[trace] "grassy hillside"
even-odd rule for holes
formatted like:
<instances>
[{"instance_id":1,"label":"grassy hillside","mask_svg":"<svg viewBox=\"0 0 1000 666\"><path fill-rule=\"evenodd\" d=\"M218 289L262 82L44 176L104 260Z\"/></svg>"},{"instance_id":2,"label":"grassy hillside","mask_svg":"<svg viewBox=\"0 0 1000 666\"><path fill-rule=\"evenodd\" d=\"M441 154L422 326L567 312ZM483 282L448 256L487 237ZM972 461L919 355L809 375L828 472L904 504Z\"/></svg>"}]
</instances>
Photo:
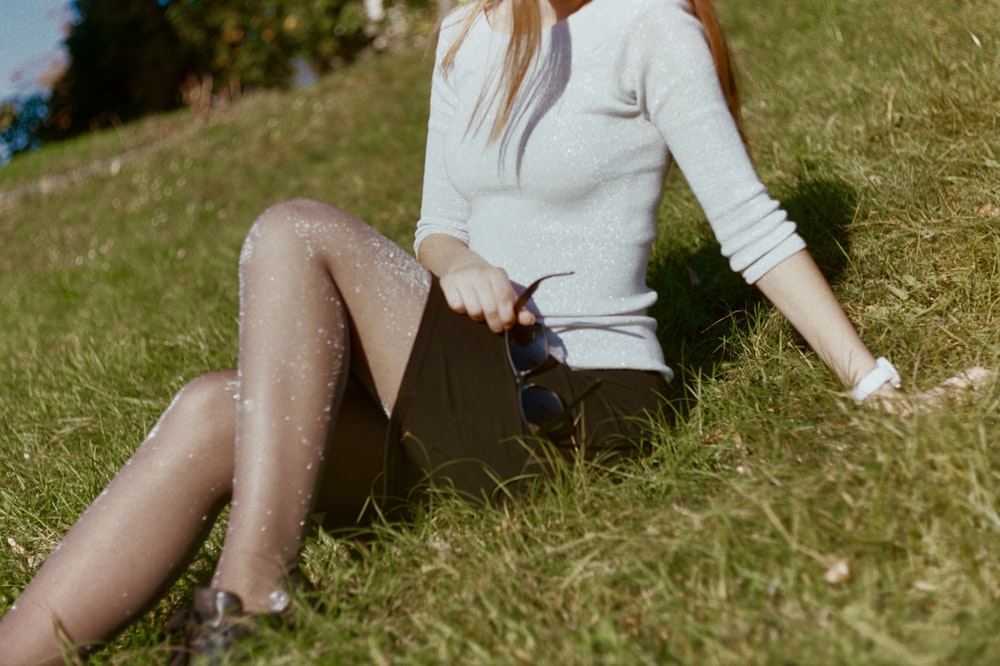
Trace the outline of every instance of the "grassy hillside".
<instances>
[{"instance_id":1,"label":"grassy hillside","mask_svg":"<svg viewBox=\"0 0 1000 666\"><path fill-rule=\"evenodd\" d=\"M274 633L256 663L992 664L1000 652L1000 446L1000 390L995 385L971 403L903 419L856 408L780 317L729 273L680 174L669 177L649 279L662 296L655 309L668 361L684 372L676 387L677 424L663 427L651 457L617 470L569 469L530 502L479 510L443 495L411 525L381 526L363 540L319 533L306 545L306 567L327 603L323 610L300 609L295 630ZM202 119L183 112L20 156L0 174L0 613L5 611L48 552L129 455L181 384L204 371L236 363L236 264L242 235L261 208L292 195L322 198L355 212L407 246L418 211L429 65L423 50L413 45L289 94L258 94ZM743 79L747 125L760 175L794 215L853 319L876 352L891 356L911 388L926 389L968 365L1000 366L1000 5L986 1L864 3L846 0L717 0ZM172 594L95 663L161 663L163 620L210 571L218 534Z\"/></svg>"}]
</instances>

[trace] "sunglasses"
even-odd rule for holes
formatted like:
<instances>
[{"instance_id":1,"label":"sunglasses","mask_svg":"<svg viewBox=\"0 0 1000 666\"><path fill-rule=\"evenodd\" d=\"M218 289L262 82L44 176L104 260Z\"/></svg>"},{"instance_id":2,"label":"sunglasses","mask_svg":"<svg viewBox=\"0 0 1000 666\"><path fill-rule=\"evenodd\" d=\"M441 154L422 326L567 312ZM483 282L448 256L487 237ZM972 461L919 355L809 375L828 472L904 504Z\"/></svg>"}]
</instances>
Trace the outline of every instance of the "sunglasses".
<instances>
[{"instance_id":1,"label":"sunglasses","mask_svg":"<svg viewBox=\"0 0 1000 666\"><path fill-rule=\"evenodd\" d=\"M505 336L508 359L516 380L522 419L533 432L544 435L555 442L571 439L576 423L570 415L572 409L597 388L599 381L593 384L570 405L566 406L558 395L552 390L529 383L528 378L543 367L551 357L546 327L538 323L528 326L516 325L505 332ZM522 310L542 281L550 278L571 275L572 271L543 276L534 281L519 297L514 305L515 314Z\"/></svg>"}]
</instances>

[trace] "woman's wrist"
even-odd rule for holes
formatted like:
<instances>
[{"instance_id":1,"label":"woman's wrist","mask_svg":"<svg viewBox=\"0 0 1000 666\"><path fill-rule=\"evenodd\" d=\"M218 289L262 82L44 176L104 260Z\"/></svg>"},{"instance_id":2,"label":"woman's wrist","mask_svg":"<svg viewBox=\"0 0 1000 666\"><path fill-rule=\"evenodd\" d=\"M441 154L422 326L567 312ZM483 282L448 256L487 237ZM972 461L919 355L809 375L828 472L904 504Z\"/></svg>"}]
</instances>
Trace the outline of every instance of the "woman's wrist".
<instances>
[{"instance_id":1,"label":"woman's wrist","mask_svg":"<svg viewBox=\"0 0 1000 666\"><path fill-rule=\"evenodd\" d=\"M866 399L887 384L897 389L901 387L901 378L895 367L884 357L878 357L875 367L855 383L851 393L856 403L861 404Z\"/></svg>"},{"instance_id":2,"label":"woman's wrist","mask_svg":"<svg viewBox=\"0 0 1000 666\"><path fill-rule=\"evenodd\" d=\"M445 234L434 234L425 238L420 248L419 260L422 265L439 278L443 278L449 273L475 265L486 265L485 261L458 238Z\"/></svg>"}]
</instances>

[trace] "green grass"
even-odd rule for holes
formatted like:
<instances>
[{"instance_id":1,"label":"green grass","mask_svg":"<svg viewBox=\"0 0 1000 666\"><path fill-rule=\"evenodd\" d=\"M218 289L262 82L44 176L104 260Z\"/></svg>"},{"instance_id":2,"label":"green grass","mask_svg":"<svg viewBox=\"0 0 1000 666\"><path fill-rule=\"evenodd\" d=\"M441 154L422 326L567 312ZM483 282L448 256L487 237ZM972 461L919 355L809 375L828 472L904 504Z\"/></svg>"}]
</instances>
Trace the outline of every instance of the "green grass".
<instances>
[{"instance_id":1,"label":"green grass","mask_svg":"<svg viewBox=\"0 0 1000 666\"><path fill-rule=\"evenodd\" d=\"M668 359L684 372L676 387L677 424L660 428L649 457L615 470L569 468L527 500L505 507L476 509L442 493L413 523L378 527L362 539L321 533L307 543L304 562L326 606L298 610L296 629L269 635L256 663L993 664L1000 653L1000 447L1000 390L993 386L969 404L903 419L856 408L781 318L729 273L683 180L676 172L669 178L649 280L662 294L656 310ZM240 241L252 218L271 201L308 195L343 205L406 245L418 212L429 64L421 49L410 47L337 74L304 91L252 96L202 121L182 112L22 156L0 172L0 193L112 159L130 150L131 160L46 192L27 192L0 207L0 535L0 613L9 607L36 567L135 447L179 385L202 372L235 363L236 264ZM796 218L847 309L875 351L892 356L910 388L925 389L971 364L1000 367L1000 6L984 1L869 3L826 0L720 2L719 9L743 73L747 125L760 175ZM97 664L162 662L161 622L211 566L216 537L167 600L94 660ZM828 579L840 562L848 575Z\"/></svg>"}]
</instances>

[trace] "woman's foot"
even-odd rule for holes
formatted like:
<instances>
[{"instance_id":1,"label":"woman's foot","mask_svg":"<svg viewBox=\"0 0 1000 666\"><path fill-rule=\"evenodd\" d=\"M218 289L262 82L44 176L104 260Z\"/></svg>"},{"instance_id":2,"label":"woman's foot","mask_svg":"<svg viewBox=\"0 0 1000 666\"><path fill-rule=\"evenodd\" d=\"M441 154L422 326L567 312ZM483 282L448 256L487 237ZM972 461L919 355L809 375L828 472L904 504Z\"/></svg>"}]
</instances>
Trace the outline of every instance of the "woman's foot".
<instances>
[{"instance_id":1,"label":"woman's foot","mask_svg":"<svg viewBox=\"0 0 1000 666\"><path fill-rule=\"evenodd\" d=\"M202 666L214 666L224 663L227 657L232 657L234 649L256 631L260 623L260 616L244 612L242 602L236 594L210 588L196 588L193 597L193 609L174 616L167 625L168 634L183 630L186 634L184 645L180 646L168 666L185 666L190 663Z\"/></svg>"}]
</instances>

